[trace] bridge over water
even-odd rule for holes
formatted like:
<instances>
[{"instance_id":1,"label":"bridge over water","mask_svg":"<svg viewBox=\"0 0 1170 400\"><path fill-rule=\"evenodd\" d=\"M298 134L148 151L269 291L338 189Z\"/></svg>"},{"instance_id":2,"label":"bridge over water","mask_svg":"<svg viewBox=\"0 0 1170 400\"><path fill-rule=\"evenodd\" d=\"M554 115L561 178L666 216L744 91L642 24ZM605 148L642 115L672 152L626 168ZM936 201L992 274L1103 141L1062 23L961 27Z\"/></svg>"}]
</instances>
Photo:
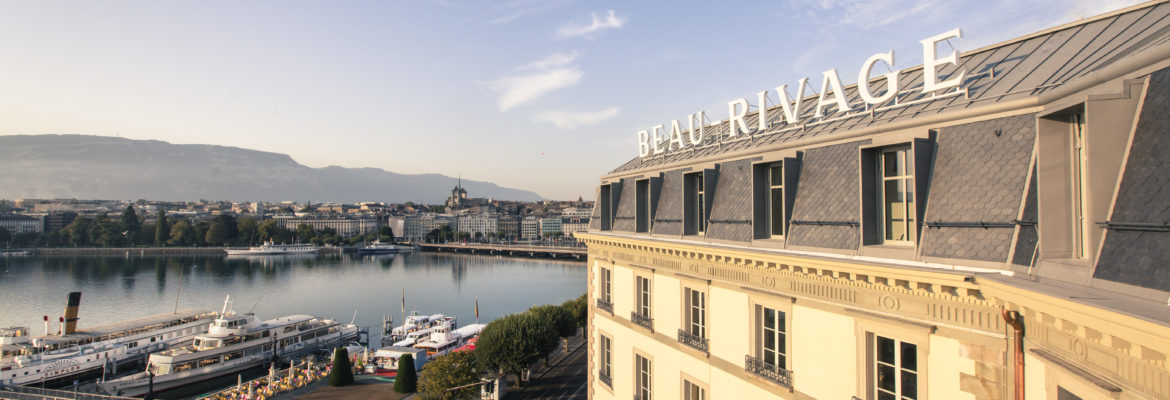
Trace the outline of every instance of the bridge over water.
<instances>
[{"instance_id":1,"label":"bridge over water","mask_svg":"<svg viewBox=\"0 0 1170 400\"><path fill-rule=\"evenodd\" d=\"M444 244L428 243L419 243L420 250L427 251L462 253L524 257L585 260L588 250L584 247L567 247L524 245L488 244L474 243L448 243Z\"/></svg>"}]
</instances>

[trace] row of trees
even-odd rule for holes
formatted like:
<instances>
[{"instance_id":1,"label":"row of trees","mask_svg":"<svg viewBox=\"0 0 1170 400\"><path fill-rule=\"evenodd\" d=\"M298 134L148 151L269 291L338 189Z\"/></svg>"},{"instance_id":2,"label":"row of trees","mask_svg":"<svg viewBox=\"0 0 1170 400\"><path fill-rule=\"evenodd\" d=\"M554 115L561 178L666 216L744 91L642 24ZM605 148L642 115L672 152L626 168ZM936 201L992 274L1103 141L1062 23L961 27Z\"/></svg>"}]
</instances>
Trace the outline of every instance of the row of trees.
<instances>
[{"instance_id":1,"label":"row of trees","mask_svg":"<svg viewBox=\"0 0 1170 400\"><path fill-rule=\"evenodd\" d=\"M440 357L424 366L418 383L419 397L425 400L469 399L478 397L478 383L482 374L498 372L515 375L519 385L524 370L543 358L546 365L550 354L555 350L561 338L575 336L580 328L585 327L587 309L586 296L582 296L559 305L545 305L535 306L524 312L505 316L488 324L480 335L474 353L455 352Z\"/></svg>"},{"instance_id":2,"label":"row of trees","mask_svg":"<svg viewBox=\"0 0 1170 400\"><path fill-rule=\"evenodd\" d=\"M75 246L80 247L98 246L109 247L143 245L202 246L249 245L271 240L278 243L351 244L377 240L388 242L393 241L393 230L389 227L383 227L378 231L344 238L331 228L315 229L311 226L302 224L295 230L288 229L274 219L260 221L253 217L247 216L239 218L226 214L217 215L213 221L195 222L184 219L169 219L165 211L159 210L155 224L144 224L132 206L127 206L119 218L115 219L103 214L94 218L78 217L61 230L37 234L31 233L11 235L0 227L0 243L10 243L18 247L34 246L43 247Z\"/></svg>"}]
</instances>

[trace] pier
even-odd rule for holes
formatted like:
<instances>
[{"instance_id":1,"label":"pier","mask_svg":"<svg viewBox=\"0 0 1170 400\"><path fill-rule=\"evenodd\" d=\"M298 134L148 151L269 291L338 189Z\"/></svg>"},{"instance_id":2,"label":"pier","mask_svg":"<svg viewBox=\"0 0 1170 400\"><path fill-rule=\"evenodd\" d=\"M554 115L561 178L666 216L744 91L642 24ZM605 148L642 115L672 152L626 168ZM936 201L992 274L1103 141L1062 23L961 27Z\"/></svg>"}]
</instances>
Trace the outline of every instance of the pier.
<instances>
[{"instance_id":1,"label":"pier","mask_svg":"<svg viewBox=\"0 0 1170 400\"><path fill-rule=\"evenodd\" d=\"M487 244L475 243L448 243L444 244L428 243L421 243L417 245L424 251L464 253L487 255L499 255L504 256L583 260L586 256L588 250L584 247L560 247L525 245Z\"/></svg>"}]
</instances>

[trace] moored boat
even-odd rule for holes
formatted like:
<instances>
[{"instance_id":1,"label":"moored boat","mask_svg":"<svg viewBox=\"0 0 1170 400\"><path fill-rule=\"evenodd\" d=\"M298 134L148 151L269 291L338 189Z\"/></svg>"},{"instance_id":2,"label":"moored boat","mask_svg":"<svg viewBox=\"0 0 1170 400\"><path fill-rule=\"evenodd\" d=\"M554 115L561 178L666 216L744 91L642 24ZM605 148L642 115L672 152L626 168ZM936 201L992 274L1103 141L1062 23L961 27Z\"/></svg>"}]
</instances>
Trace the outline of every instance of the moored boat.
<instances>
[{"instance_id":1,"label":"moored boat","mask_svg":"<svg viewBox=\"0 0 1170 400\"><path fill-rule=\"evenodd\" d=\"M391 243L381 243L380 241L376 241L358 249L358 254L395 254L401 252L412 249L406 246L401 246Z\"/></svg>"},{"instance_id":2,"label":"moored boat","mask_svg":"<svg viewBox=\"0 0 1170 400\"><path fill-rule=\"evenodd\" d=\"M272 241L268 241L259 246L253 246L247 249L225 249L226 255L233 256L266 255L280 255L303 254L315 253L319 250L318 246L310 244L276 244Z\"/></svg>"},{"instance_id":3,"label":"moored boat","mask_svg":"<svg viewBox=\"0 0 1170 400\"><path fill-rule=\"evenodd\" d=\"M61 333L34 337L28 327L13 327L0 329L0 386L36 383L51 387L66 385L77 379L100 376L104 372L116 373L119 367L125 369L128 365L140 363L145 355L187 341L207 329L216 313L208 311L183 311L140 318L83 329L76 329L77 313L80 303L80 291L69 294L69 302L62 320ZM46 315L45 321L48 332L48 319Z\"/></svg>"},{"instance_id":4,"label":"moored boat","mask_svg":"<svg viewBox=\"0 0 1170 400\"><path fill-rule=\"evenodd\" d=\"M253 313L239 314L232 310L230 297L205 334L197 336L189 345L151 354L147 371L100 383L100 387L108 393L123 396L139 396L147 393L152 385L155 392L161 392L198 382L262 366L275 358L290 359L333 347L357 338L359 329L354 325L305 315L296 315L261 321Z\"/></svg>"}]
</instances>

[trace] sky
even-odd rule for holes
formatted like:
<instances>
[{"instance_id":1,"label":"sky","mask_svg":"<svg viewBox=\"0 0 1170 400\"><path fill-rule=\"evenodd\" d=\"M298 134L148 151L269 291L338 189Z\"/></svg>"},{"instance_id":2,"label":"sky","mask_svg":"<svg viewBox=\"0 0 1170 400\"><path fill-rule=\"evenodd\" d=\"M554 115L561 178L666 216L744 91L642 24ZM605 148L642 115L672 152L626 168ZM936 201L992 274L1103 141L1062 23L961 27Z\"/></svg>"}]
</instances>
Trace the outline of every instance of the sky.
<instances>
[{"instance_id":1,"label":"sky","mask_svg":"<svg viewBox=\"0 0 1170 400\"><path fill-rule=\"evenodd\" d=\"M922 64L922 39L960 27L964 36L949 43L962 52L1135 4L1133 0L992 0L970 1L916 0L664 1L483 0L307 1L16 1L0 0L0 134L85 134L159 140L181 144L214 144L283 153L308 166L376 167L399 173L438 173L534 191L557 200L592 199L600 176L638 155L637 132L703 110L713 120L726 119L727 101L745 97L755 105L755 93L807 77L817 83L823 70L838 68L846 85L854 82L861 63L872 54L895 50L895 69Z\"/></svg>"}]
</instances>

